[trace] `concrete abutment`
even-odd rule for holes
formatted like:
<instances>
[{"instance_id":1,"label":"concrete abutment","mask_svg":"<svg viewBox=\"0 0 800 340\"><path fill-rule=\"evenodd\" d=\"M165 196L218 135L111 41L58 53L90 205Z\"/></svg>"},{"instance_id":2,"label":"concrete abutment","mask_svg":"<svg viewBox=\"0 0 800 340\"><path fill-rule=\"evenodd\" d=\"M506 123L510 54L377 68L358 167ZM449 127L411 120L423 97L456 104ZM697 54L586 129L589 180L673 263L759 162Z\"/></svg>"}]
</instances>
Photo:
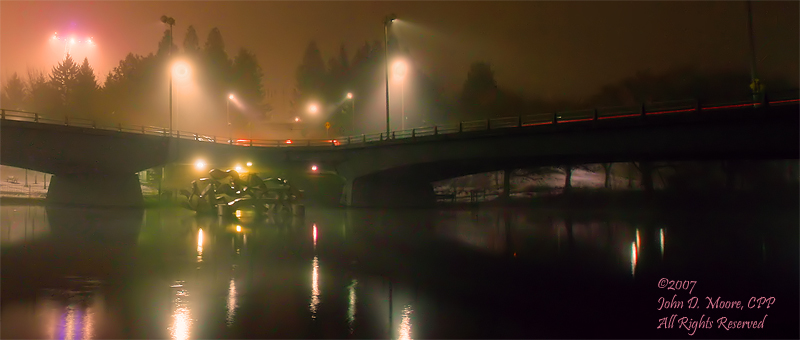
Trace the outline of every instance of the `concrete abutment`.
<instances>
[{"instance_id":1,"label":"concrete abutment","mask_svg":"<svg viewBox=\"0 0 800 340\"><path fill-rule=\"evenodd\" d=\"M142 207L144 202L140 183L137 174L57 174L52 176L49 185L46 201L48 205L66 205L122 208L131 207Z\"/></svg>"},{"instance_id":2,"label":"concrete abutment","mask_svg":"<svg viewBox=\"0 0 800 340\"><path fill-rule=\"evenodd\" d=\"M353 180L347 180L343 189L342 198L342 203L354 207L430 207L436 203L435 195L432 184L424 179L409 177L398 178L386 175L371 175L357 178Z\"/></svg>"}]
</instances>

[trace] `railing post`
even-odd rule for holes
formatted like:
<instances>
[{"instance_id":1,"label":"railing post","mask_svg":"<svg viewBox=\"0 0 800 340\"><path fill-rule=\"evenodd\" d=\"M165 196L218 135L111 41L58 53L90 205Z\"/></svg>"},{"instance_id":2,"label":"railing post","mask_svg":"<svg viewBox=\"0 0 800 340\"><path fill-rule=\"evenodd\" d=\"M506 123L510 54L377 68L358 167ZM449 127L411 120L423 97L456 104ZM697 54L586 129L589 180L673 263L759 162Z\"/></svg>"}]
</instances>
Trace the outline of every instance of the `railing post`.
<instances>
[{"instance_id":1,"label":"railing post","mask_svg":"<svg viewBox=\"0 0 800 340\"><path fill-rule=\"evenodd\" d=\"M415 138L415 129L412 128L412 138Z\"/></svg>"},{"instance_id":2,"label":"railing post","mask_svg":"<svg viewBox=\"0 0 800 340\"><path fill-rule=\"evenodd\" d=\"M646 115L645 103L642 103L640 109L640 115L643 117L647 116Z\"/></svg>"},{"instance_id":3,"label":"railing post","mask_svg":"<svg viewBox=\"0 0 800 340\"><path fill-rule=\"evenodd\" d=\"M598 110L596 107L593 111L593 120L596 121L598 120Z\"/></svg>"},{"instance_id":4,"label":"railing post","mask_svg":"<svg viewBox=\"0 0 800 340\"><path fill-rule=\"evenodd\" d=\"M463 122L459 122L459 131L457 132L461 133L463 130Z\"/></svg>"},{"instance_id":5,"label":"railing post","mask_svg":"<svg viewBox=\"0 0 800 340\"><path fill-rule=\"evenodd\" d=\"M180 139L180 135L179 131L176 130L176 139Z\"/></svg>"},{"instance_id":6,"label":"railing post","mask_svg":"<svg viewBox=\"0 0 800 340\"><path fill-rule=\"evenodd\" d=\"M347 144L350 145L351 143L351 138L349 135L347 138Z\"/></svg>"},{"instance_id":7,"label":"railing post","mask_svg":"<svg viewBox=\"0 0 800 340\"><path fill-rule=\"evenodd\" d=\"M521 114L518 118L518 122L517 127L522 127L522 118Z\"/></svg>"},{"instance_id":8,"label":"railing post","mask_svg":"<svg viewBox=\"0 0 800 340\"><path fill-rule=\"evenodd\" d=\"M38 123L39 119L38 118L38 113L34 113L34 122Z\"/></svg>"},{"instance_id":9,"label":"railing post","mask_svg":"<svg viewBox=\"0 0 800 340\"><path fill-rule=\"evenodd\" d=\"M95 129L96 129L96 121L93 120L92 123L92 128Z\"/></svg>"},{"instance_id":10,"label":"railing post","mask_svg":"<svg viewBox=\"0 0 800 340\"><path fill-rule=\"evenodd\" d=\"M380 136L380 141L383 141L383 134L381 131Z\"/></svg>"},{"instance_id":11,"label":"railing post","mask_svg":"<svg viewBox=\"0 0 800 340\"><path fill-rule=\"evenodd\" d=\"M395 131L392 131L392 137L391 137L393 140L396 139Z\"/></svg>"},{"instance_id":12,"label":"railing post","mask_svg":"<svg viewBox=\"0 0 800 340\"><path fill-rule=\"evenodd\" d=\"M68 120L68 116L65 116L65 126L69 126Z\"/></svg>"},{"instance_id":13,"label":"railing post","mask_svg":"<svg viewBox=\"0 0 800 340\"><path fill-rule=\"evenodd\" d=\"M118 123L118 131L121 132L122 132L122 124L120 123Z\"/></svg>"},{"instance_id":14,"label":"railing post","mask_svg":"<svg viewBox=\"0 0 800 340\"><path fill-rule=\"evenodd\" d=\"M249 146L252 147L253 145L252 137L249 141Z\"/></svg>"},{"instance_id":15,"label":"railing post","mask_svg":"<svg viewBox=\"0 0 800 340\"><path fill-rule=\"evenodd\" d=\"M558 118L557 112L554 112L553 115L552 122L553 124L557 124L557 116Z\"/></svg>"},{"instance_id":16,"label":"railing post","mask_svg":"<svg viewBox=\"0 0 800 340\"><path fill-rule=\"evenodd\" d=\"M434 126L434 136L437 136L438 134L438 126Z\"/></svg>"},{"instance_id":17,"label":"railing post","mask_svg":"<svg viewBox=\"0 0 800 340\"><path fill-rule=\"evenodd\" d=\"M1 109L3 110L0 110L1 114L0 112L1 117L0 118L3 120L7 119L6 118L6 116L5 109Z\"/></svg>"},{"instance_id":18,"label":"railing post","mask_svg":"<svg viewBox=\"0 0 800 340\"><path fill-rule=\"evenodd\" d=\"M362 142L365 143L366 143L366 135L364 134L362 134Z\"/></svg>"}]
</instances>

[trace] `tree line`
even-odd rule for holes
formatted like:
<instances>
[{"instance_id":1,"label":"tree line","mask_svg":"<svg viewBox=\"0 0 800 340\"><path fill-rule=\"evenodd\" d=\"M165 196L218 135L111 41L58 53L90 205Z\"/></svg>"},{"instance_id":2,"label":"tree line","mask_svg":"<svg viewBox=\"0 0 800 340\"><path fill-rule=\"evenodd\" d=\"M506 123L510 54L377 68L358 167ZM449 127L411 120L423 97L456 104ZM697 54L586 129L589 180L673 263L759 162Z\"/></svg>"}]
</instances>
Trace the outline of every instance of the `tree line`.
<instances>
[{"instance_id":1,"label":"tree line","mask_svg":"<svg viewBox=\"0 0 800 340\"><path fill-rule=\"evenodd\" d=\"M242 47L232 59L228 56L221 33L217 28L211 29L202 47L195 28L189 25L180 48L172 42L170 30L166 30L154 53L143 56L130 53L108 74L103 84L99 84L88 59L78 63L68 55L48 73L28 69L26 80L14 73L2 88L2 106L7 109L21 109L40 113L146 125L165 125L168 107L166 95L170 56L188 60L193 69L193 81L202 86L204 98L210 98L206 109L220 119L225 113L228 93L234 93L245 109L234 108L231 117L233 125L267 119L273 109L264 100L263 71L254 53ZM733 98L746 98L749 92L749 73L733 70L706 73L688 66L677 67L659 74L648 71L641 71L603 87L594 95L578 100L546 100L509 90L498 84L491 63L474 62L469 68L461 91L453 96L446 94L433 75L422 73L411 61L408 73L415 83L407 87L415 89L412 126L425 126L462 121L608 106L617 106L685 99L726 100ZM361 112L369 108L363 99L354 103L344 100L347 93L366 94L384 88L385 47L382 41L364 42L351 57L344 43L326 62L315 41L310 41L295 72L295 87L291 96L289 114L302 116L310 102L318 103L327 113L325 119L333 123L335 135L362 133L353 126L354 111ZM403 57L410 59L409 48L402 47L394 36L389 36L389 58ZM798 85L784 78L769 78L764 82L774 91L793 89ZM315 124L311 129L322 129L322 124Z\"/></svg>"},{"instance_id":2,"label":"tree line","mask_svg":"<svg viewBox=\"0 0 800 340\"><path fill-rule=\"evenodd\" d=\"M195 29L189 25L180 49L171 38L171 30L166 30L155 51L145 56L130 53L109 72L103 84L99 84L88 58L79 64L68 54L48 73L37 70L27 70L27 79L23 79L15 71L2 88L2 108L24 110L49 115L91 119L100 121L130 123L146 125L164 125L167 116L164 111L169 111L167 91L171 60L182 59L191 65L193 81L202 89L204 97L219 99L211 101L214 112L224 113L228 93L234 93L244 109L235 111L240 114L231 116L242 121L264 119L271 109L264 101L263 72L254 53L242 47L233 58L228 57L220 30L212 27L203 46L201 46Z\"/></svg>"}]
</instances>

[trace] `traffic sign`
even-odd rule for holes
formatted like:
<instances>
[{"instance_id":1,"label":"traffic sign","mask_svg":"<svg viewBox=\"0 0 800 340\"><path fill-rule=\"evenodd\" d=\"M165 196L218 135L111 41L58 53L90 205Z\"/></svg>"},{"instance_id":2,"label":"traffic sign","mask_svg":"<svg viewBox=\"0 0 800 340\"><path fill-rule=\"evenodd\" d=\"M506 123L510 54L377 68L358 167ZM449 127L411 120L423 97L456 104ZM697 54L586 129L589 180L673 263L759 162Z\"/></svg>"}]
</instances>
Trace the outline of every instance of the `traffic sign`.
<instances>
[{"instance_id":1,"label":"traffic sign","mask_svg":"<svg viewBox=\"0 0 800 340\"><path fill-rule=\"evenodd\" d=\"M330 122L326 122L325 125L325 127L326 129L330 129L331 126Z\"/></svg>"}]
</instances>

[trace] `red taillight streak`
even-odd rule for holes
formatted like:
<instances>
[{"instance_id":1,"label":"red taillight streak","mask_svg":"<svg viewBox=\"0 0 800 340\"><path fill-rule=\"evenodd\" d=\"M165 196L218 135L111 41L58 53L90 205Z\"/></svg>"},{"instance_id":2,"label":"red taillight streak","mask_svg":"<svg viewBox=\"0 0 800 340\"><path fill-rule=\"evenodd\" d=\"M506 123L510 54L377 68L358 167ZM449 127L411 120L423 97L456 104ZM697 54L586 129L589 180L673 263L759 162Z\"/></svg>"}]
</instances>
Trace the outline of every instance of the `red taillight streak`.
<instances>
[{"instance_id":1,"label":"red taillight streak","mask_svg":"<svg viewBox=\"0 0 800 340\"><path fill-rule=\"evenodd\" d=\"M592 118L587 118L585 119L579 119L569 120L565 120L557 121L560 123L576 122L583 121L590 121L594 119Z\"/></svg>"},{"instance_id":2,"label":"red taillight streak","mask_svg":"<svg viewBox=\"0 0 800 340\"><path fill-rule=\"evenodd\" d=\"M694 109L671 110L669 111L667 111L647 112L646 114L648 115L661 114L676 113L683 112L688 112L695 111L697 110L693 108Z\"/></svg>"},{"instance_id":3,"label":"red taillight streak","mask_svg":"<svg viewBox=\"0 0 800 340\"><path fill-rule=\"evenodd\" d=\"M598 117L598 120L603 119L621 118L627 117L631 117L640 116L640 114L630 114L628 115L610 116L606 116Z\"/></svg>"},{"instance_id":4,"label":"red taillight streak","mask_svg":"<svg viewBox=\"0 0 800 340\"><path fill-rule=\"evenodd\" d=\"M744 107L756 105L757 104L749 103L747 104L742 104L730 105L711 107L705 107L701 109L703 110L707 110L720 109L729 108Z\"/></svg>"},{"instance_id":5,"label":"red taillight streak","mask_svg":"<svg viewBox=\"0 0 800 340\"><path fill-rule=\"evenodd\" d=\"M778 101L769 102L769 104L787 103L788 102L796 102L800 101L800 99L794 99L790 100L786 100Z\"/></svg>"},{"instance_id":6,"label":"red taillight streak","mask_svg":"<svg viewBox=\"0 0 800 340\"><path fill-rule=\"evenodd\" d=\"M552 124L552 122L543 122L539 123L535 123L523 124L523 126L530 126L545 125Z\"/></svg>"}]
</instances>

